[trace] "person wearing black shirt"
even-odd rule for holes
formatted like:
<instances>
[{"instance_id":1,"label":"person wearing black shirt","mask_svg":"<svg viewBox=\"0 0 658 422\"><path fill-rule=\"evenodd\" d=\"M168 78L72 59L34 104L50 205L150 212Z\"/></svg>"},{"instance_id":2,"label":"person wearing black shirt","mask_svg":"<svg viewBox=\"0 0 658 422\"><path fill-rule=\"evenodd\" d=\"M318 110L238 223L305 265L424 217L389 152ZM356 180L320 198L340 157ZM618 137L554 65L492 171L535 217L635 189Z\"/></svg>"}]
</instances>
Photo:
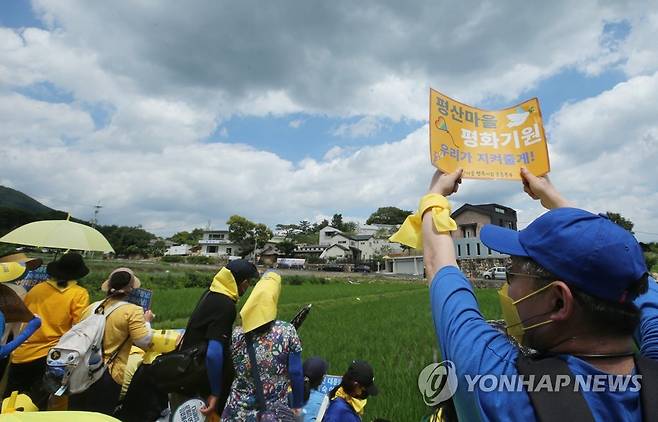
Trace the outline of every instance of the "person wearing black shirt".
<instances>
[{"instance_id":1,"label":"person wearing black shirt","mask_svg":"<svg viewBox=\"0 0 658 422\"><path fill-rule=\"evenodd\" d=\"M206 360L208 383L204 385L200 385L197 393L203 397L207 397L206 406L200 410L207 416L214 412L221 413L228 397L233 375L233 368L231 363L230 350L232 328L236 317L236 303L241 295L245 293L252 281L258 279L259 274L255 265L243 259L238 259L230 262L216 274L208 290L201 299L191 316L179 350L207 343Z\"/></svg>"}]
</instances>

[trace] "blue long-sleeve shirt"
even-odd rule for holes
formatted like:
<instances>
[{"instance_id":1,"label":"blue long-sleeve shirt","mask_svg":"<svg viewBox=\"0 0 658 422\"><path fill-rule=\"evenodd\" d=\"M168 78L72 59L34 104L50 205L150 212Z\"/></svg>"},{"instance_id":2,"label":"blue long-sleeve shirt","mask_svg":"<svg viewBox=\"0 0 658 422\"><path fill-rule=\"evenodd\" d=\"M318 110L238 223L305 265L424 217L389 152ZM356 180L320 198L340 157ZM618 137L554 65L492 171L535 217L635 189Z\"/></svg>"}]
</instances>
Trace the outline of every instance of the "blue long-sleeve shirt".
<instances>
[{"instance_id":1,"label":"blue long-sleeve shirt","mask_svg":"<svg viewBox=\"0 0 658 422\"><path fill-rule=\"evenodd\" d=\"M301 352L290 352L288 359L288 371L291 383L292 393L292 408L299 408L303 407L304 385L304 379Z\"/></svg>"},{"instance_id":2,"label":"blue long-sleeve shirt","mask_svg":"<svg viewBox=\"0 0 658 422\"><path fill-rule=\"evenodd\" d=\"M41 320L36 316L31 320L29 321L25 327L13 340L6 344L0 346L0 359L4 359L19 346L37 330L41 325ZM4 314L0 313L0 337L4 334L5 325L5 321Z\"/></svg>"},{"instance_id":3,"label":"blue long-sleeve shirt","mask_svg":"<svg viewBox=\"0 0 658 422\"><path fill-rule=\"evenodd\" d=\"M430 289L430 300L434 325L443 358L453 362L458 380L458 386L453 399L460 420L476 421L511 420L534 421L536 417L528 395L524 389L511 391L495 389L491 392L473 382L475 376L491 375L498 380L518 375L516 364L519 352L504 334L489 325L480 312L472 286L459 269L453 266L442 267L435 276ZM604 392L584 391L583 396L595 420L641 420L640 396L637 390L615 391L607 387ZM608 376L581 359L568 355L557 355L565 361L574 375L583 377L600 375ZM492 383L485 383L489 388Z\"/></svg>"},{"instance_id":4,"label":"blue long-sleeve shirt","mask_svg":"<svg viewBox=\"0 0 658 422\"><path fill-rule=\"evenodd\" d=\"M224 359L224 352L222 343L216 340L209 340L206 355L206 362L207 374L210 386L211 394L216 397L220 395L222 380L222 371Z\"/></svg>"},{"instance_id":5,"label":"blue long-sleeve shirt","mask_svg":"<svg viewBox=\"0 0 658 422\"><path fill-rule=\"evenodd\" d=\"M647 293L639 296L633 303L640 309L641 315L640 323L636 332L636 341L639 346L641 354L646 357L651 359L658 360L658 285L655 279L649 277L649 284Z\"/></svg>"}]
</instances>

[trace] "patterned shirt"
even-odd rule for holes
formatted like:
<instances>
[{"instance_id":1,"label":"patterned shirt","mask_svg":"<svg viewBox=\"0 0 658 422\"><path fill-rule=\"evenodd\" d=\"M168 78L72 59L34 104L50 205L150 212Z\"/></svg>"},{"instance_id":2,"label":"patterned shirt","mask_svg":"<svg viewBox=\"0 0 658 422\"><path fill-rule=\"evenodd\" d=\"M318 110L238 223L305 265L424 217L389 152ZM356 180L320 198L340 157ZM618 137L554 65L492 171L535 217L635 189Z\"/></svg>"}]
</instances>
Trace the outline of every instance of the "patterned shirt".
<instances>
[{"instance_id":1,"label":"patterned shirt","mask_svg":"<svg viewBox=\"0 0 658 422\"><path fill-rule=\"evenodd\" d=\"M254 337L254 346L261 380L263 387L266 404L278 403L287 406L287 395L290 385L290 381L288 373L288 358L291 353L300 353L302 349L300 340L295 329L290 323L278 320L273 322L269 330ZM251 374L251 366L247 349L245 336L241 327L236 327L232 333L231 353L236 374L231 389L230 397L222 414L222 421L256 421L256 397L254 384Z\"/></svg>"}]
</instances>

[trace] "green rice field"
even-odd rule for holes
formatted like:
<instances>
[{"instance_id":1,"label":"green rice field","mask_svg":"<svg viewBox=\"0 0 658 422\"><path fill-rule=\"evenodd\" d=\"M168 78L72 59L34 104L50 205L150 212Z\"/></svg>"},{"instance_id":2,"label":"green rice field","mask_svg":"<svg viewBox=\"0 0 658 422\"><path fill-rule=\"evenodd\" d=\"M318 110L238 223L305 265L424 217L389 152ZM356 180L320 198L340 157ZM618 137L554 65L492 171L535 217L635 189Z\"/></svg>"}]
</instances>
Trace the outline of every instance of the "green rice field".
<instances>
[{"instance_id":1,"label":"green rice field","mask_svg":"<svg viewBox=\"0 0 658 422\"><path fill-rule=\"evenodd\" d=\"M331 374L341 375L353 359L364 359L372 364L381 394L369 400L363 421L370 421L376 417L397 421L420 421L428 412L417 389L417 376L424 367L440 357L431 319L428 290L424 282L398 282L371 277L350 279L357 284L348 283L345 278L328 278L283 275L284 284L279 303L279 319L290 320L302 306L312 302L313 309L299 331L302 342L304 358L319 355L329 361ZM141 268L131 264L146 287L154 290L152 307L156 317L154 328L183 328L199 297L205 289L201 287L168 288L169 283L177 286L192 284L186 277L189 272L196 273L193 281L209 285L216 268L186 270L162 265ZM500 314L495 289L481 289L476 292L486 318L498 318ZM92 273L83 283L89 287L93 298L99 298L101 294L97 287L105 274L118 265L92 265Z\"/></svg>"}]
</instances>

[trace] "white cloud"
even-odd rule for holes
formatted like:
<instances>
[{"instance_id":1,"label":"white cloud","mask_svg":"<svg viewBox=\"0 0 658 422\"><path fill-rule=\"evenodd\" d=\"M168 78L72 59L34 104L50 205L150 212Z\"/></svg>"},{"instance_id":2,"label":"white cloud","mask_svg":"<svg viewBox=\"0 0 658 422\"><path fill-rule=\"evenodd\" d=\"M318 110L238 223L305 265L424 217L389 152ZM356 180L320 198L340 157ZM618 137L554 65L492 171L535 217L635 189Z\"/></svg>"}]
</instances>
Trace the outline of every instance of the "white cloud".
<instances>
[{"instance_id":1,"label":"white cloud","mask_svg":"<svg viewBox=\"0 0 658 422\"><path fill-rule=\"evenodd\" d=\"M36 101L14 93L4 93L0 92L0 138L4 147L10 144L24 145L28 143L40 146L64 146L63 138L67 138L70 142L83 137L90 136L94 130L94 124L90 116L75 105L58 104Z\"/></svg>"},{"instance_id":2,"label":"white cloud","mask_svg":"<svg viewBox=\"0 0 658 422\"><path fill-rule=\"evenodd\" d=\"M360 120L334 129L338 136L366 138L382 128L382 122L427 118L428 89L430 85L464 101L475 102L492 97L509 100L561 70L574 67L593 75L619 65L632 79L603 94L565 106L550 123L551 153L555 183L584 207L621 212L635 222L639 230L656 231L658 202L656 195L656 98L658 94L656 51L657 15L633 3L582 1L576 9L569 1L532 3L517 1L442 5L438 15L435 1L393 5L339 1L319 4L198 1L172 4L35 0L35 6L50 25L49 30L30 28L18 31L0 27L0 138L6 158L1 181L82 218L90 218L92 208L74 204L104 203L100 222L141 225L165 235L176 230L221 223L234 212L271 224L340 211L349 216L388 204L413 210L433 171L427 156L427 126L399 141L356 149L334 146L321 160L307 159L294 163L274 154L242 145L202 142L216 130L225 137L223 122L232 116L284 116L301 113ZM542 211L514 183L466 181L455 203L501 202L519 208L519 220L529 221ZM16 90L47 81L75 100L69 104L54 104L27 98ZM604 23L629 20L631 35L617 46L601 41ZM88 110L100 105L108 108L106 124L97 130ZM303 119L290 120L289 127L300 128Z\"/></svg>"},{"instance_id":3,"label":"white cloud","mask_svg":"<svg viewBox=\"0 0 658 422\"><path fill-rule=\"evenodd\" d=\"M653 10L646 10L644 14L632 21L632 29L626 41L621 48L623 53L627 60L623 67L628 75L650 74L658 70L658 54L656 54L656 39L658 39L658 12L655 7L655 1Z\"/></svg>"},{"instance_id":4,"label":"white cloud","mask_svg":"<svg viewBox=\"0 0 658 422\"><path fill-rule=\"evenodd\" d=\"M339 125L339 126L331 131L334 136L352 138L367 138L372 136L378 132L384 126L375 116L366 116L353 123L347 123Z\"/></svg>"},{"instance_id":5,"label":"white cloud","mask_svg":"<svg viewBox=\"0 0 658 422\"><path fill-rule=\"evenodd\" d=\"M342 155L345 151L342 147L338 146L334 146L326 152L323 158L328 161L337 158Z\"/></svg>"},{"instance_id":6,"label":"white cloud","mask_svg":"<svg viewBox=\"0 0 658 422\"><path fill-rule=\"evenodd\" d=\"M69 49L68 56L78 54L130 88L148 97L181 98L192 108L211 108L222 113L264 114L284 114L302 111L340 116L374 116L425 120L429 84L462 100L474 102L490 96L511 99L541 80L568 66L584 65L610 52L601 40L604 23L644 14L642 7L631 2L617 3L584 0L575 8L566 0L538 4L519 1L491 3L450 3L438 6L431 0L385 5L378 2L361 2L358 7L346 0L317 5L289 1L265 6L258 1L230 2L199 0L177 4L139 4L126 0L95 4L79 0L35 0L35 7L56 29L50 33ZM101 75L70 70L65 87L76 86L75 91L102 89L108 84L93 84ZM46 52L42 60L54 61L53 74L79 60Z\"/></svg>"},{"instance_id":7,"label":"white cloud","mask_svg":"<svg viewBox=\"0 0 658 422\"><path fill-rule=\"evenodd\" d=\"M289 127L296 129L298 129L304 122L304 120L300 119L294 119L296 120L291 120L289 123Z\"/></svg>"}]
</instances>

